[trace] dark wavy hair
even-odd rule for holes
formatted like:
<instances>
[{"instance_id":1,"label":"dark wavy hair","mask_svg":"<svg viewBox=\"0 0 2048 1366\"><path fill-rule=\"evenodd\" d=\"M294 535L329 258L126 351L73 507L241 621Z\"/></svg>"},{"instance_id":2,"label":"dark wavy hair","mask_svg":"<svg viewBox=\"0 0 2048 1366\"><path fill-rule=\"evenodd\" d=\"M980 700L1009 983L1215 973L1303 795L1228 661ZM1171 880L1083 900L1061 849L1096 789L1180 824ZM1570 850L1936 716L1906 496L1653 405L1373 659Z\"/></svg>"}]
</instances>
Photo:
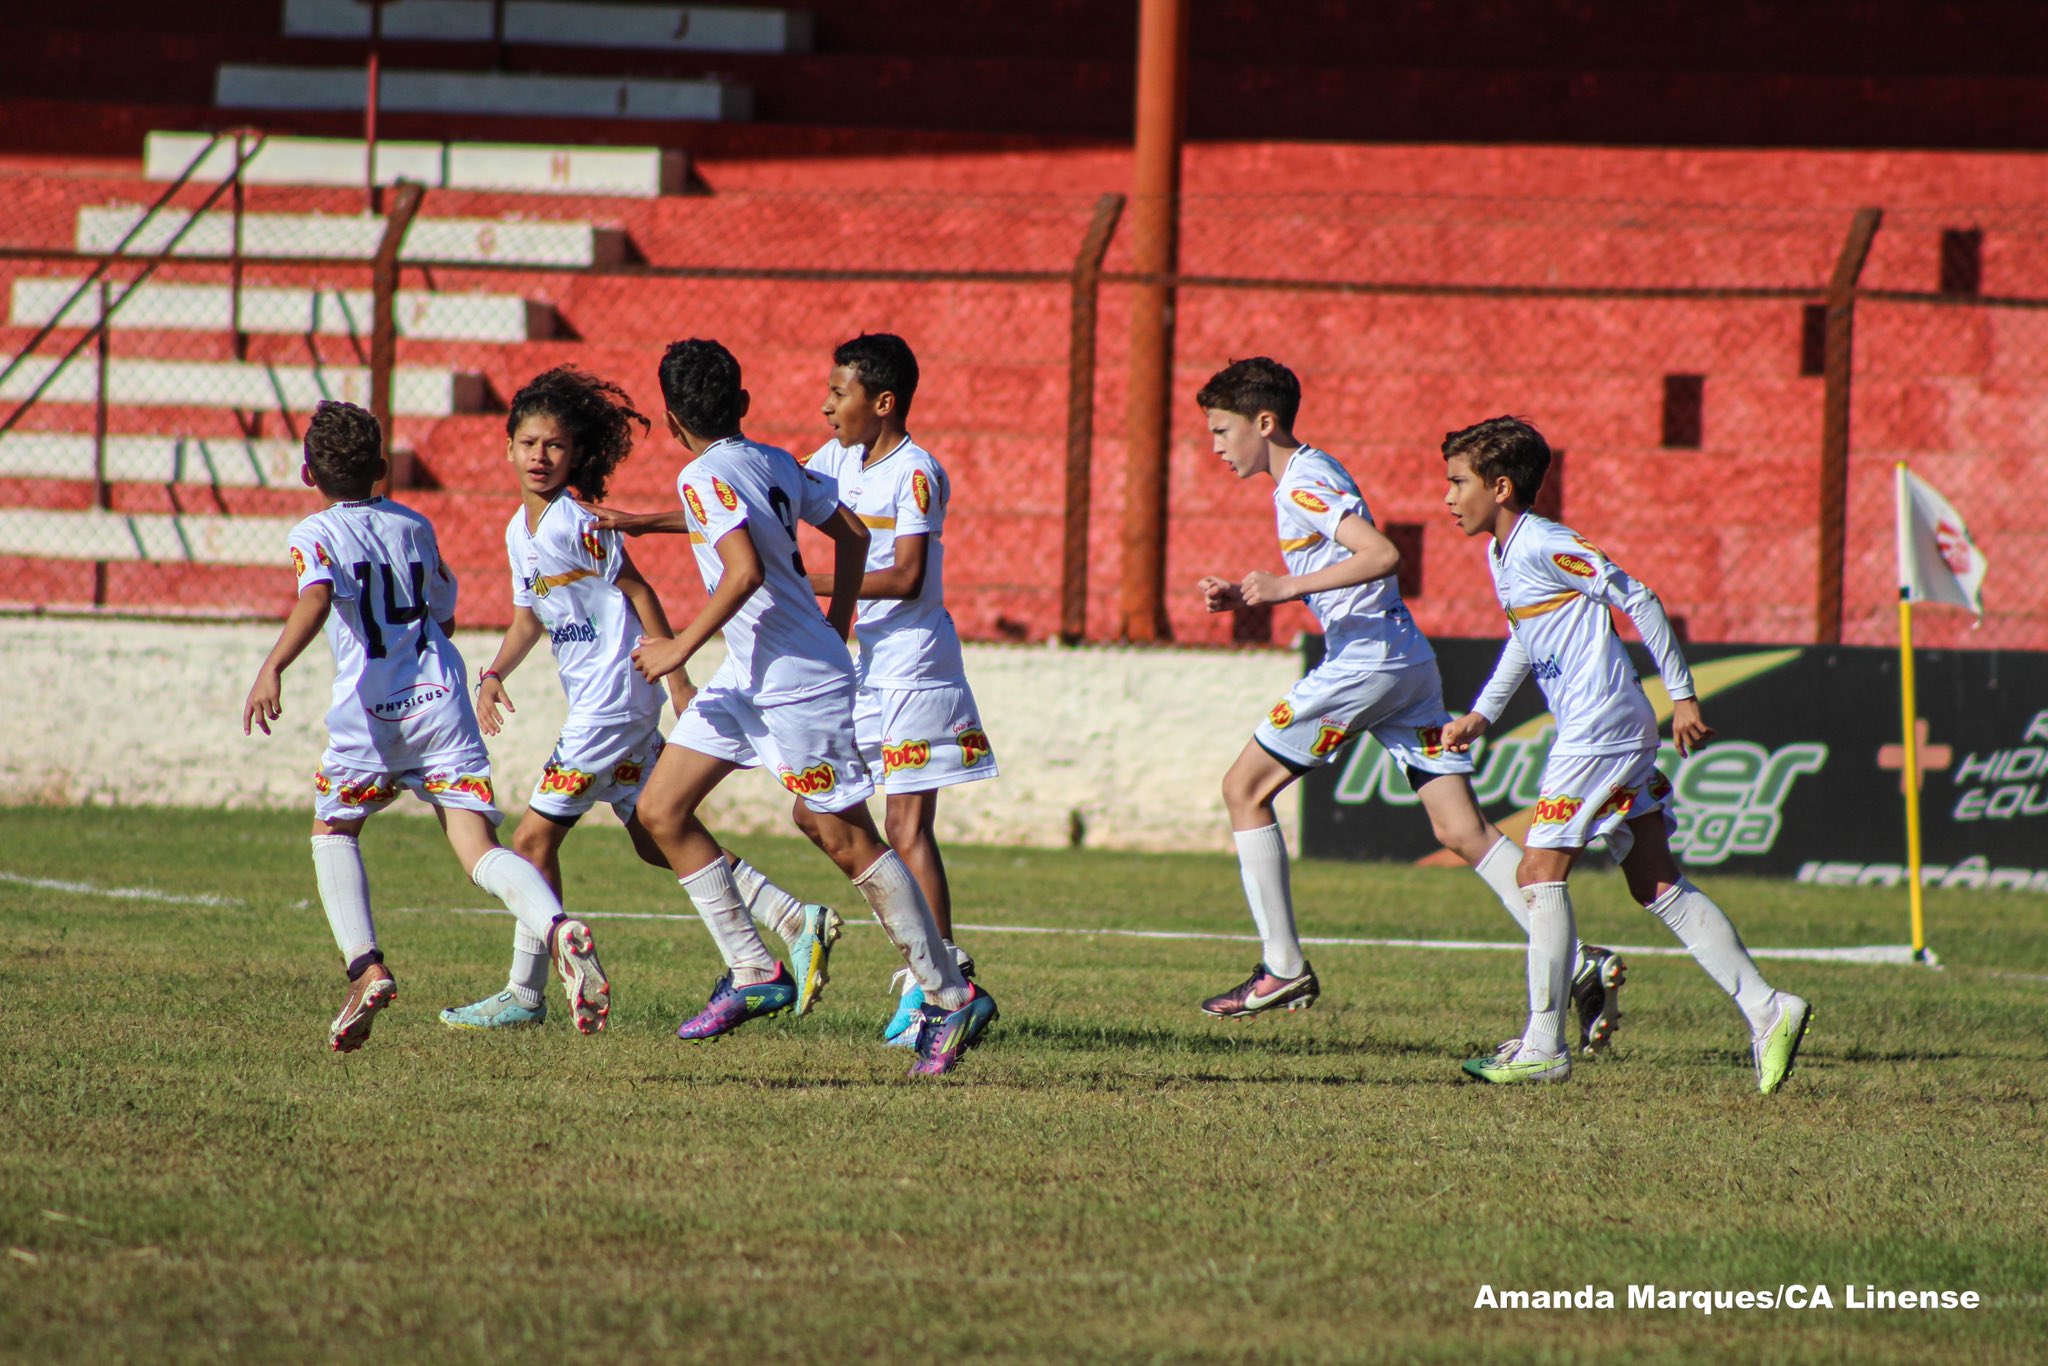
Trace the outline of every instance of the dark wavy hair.
<instances>
[{"instance_id":1,"label":"dark wavy hair","mask_svg":"<svg viewBox=\"0 0 2048 1366\"><path fill-rule=\"evenodd\" d=\"M1301 387L1298 378L1288 367L1268 357L1252 357L1235 361L1212 376L1196 396L1197 406L1205 410L1220 409L1252 420L1262 411L1273 412L1282 430L1291 432L1298 415L1301 398Z\"/></svg>"},{"instance_id":2,"label":"dark wavy hair","mask_svg":"<svg viewBox=\"0 0 2048 1366\"><path fill-rule=\"evenodd\" d=\"M906 422L919 380L919 367L911 348L900 336L888 333L864 333L839 345L833 353L833 364L851 369L871 400L885 391L896 394L896 418Z\"/></svg>"},{"instance_id":3,"label":"dark wavy hair","mask_svg":"<svg viewBox=\"0 0 2048 1366\"><path fill-rule=\"evenodd\" d=\"M566 364L535 376L513 396L505 428L509 439L528 416L551 416L562 426L571 443L571 470L566 484L578 497L588 501L602 500L611 474L631 451L634 439L631 423L637 422L644 433L651 429L648 419L634 409L626 393L617 385Z\"/></svg>"},{"instance_id":4,"label":"dark wavy hair","mask_svg":"<svg viewBox=\"0 0 2048 1366\"><path fill-rule=\"evenodd\" d=\"M740 364L730 351L715 340L695 338L673 342L663 356L658 373L666 408L687 431L706 439L720 439L738 433L744 410Z\"/></svg>"},{"instance_id":5,"label":"dark wavy hair","mask_svg":"<svg viewBox=\"0 0 2048 1366\"><path fill-rule=\"evenodd\" d=\"M308 424L303 445L305 462L320 490L332 497L349 499L368 496L378 478L383 457L381 428L373 414L355 404L334 400L323 400L317 405Z\"/></svg>"},{"instance_id":6,"label":"dark wavy hair","mask_svg":"<svg viewBox=\"0 0 2048 1366\"><path fill-rule=\"evenodd\" d=\"M1446 434L1441 447L1445 459L1464 457L1478 478L1489 483L1504 476L1510 480L1518 500L1525 506L1533 505L1552 461L1552 452L1542 434L1528 421L1504 415Z\"/></svg>"}]
</instances>

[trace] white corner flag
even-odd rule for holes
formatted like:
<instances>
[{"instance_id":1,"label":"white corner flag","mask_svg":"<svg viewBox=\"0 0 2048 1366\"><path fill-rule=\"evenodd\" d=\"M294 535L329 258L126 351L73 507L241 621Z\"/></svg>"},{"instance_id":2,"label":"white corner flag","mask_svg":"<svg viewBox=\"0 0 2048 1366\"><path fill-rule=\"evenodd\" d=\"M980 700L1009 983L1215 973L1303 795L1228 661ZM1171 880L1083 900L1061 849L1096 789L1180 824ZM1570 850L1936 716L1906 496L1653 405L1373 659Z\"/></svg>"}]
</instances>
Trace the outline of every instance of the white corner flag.
<instances>
[{"instance_id":1,"label":"white corner flag","mask_svg":"<svg viewBox=\"0 0 2048 1366\"><path fill-rule=\"evenodd\" d=\"M1967 608L1982 618L1982 584L1989 561L1970 537L1963 519L1940 493L1899 463L1897 469L1899 579L1902 598L1908 601L1949 604Z\"/></svg>"}]
</instances>

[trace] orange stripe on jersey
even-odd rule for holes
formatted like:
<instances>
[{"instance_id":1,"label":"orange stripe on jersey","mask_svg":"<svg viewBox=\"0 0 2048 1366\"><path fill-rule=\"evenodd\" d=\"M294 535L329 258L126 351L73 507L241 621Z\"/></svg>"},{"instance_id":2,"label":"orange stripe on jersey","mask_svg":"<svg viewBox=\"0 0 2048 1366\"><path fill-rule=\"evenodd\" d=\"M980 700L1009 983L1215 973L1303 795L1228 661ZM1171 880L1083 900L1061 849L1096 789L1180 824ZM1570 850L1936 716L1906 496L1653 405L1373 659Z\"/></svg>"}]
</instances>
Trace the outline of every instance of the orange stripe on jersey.
<instances>
[{"instance_id":1,"label":"orange stripe on jersey","mask_svg":"<svg viewBox=\"0 0 2048 1366\"><path fill-rule=\"evenodd\" d=\"M897 518L893 516L888 516L860 514L859 519L863 524L871 528L894 529L897 524Z\"/></svg>"},{"instance_id":2,"label":"orange stripe on jersey","mask_svg":"<svg viewBox=\"0 0 2048 1366\"><path fill-rule=\"evenodd\" d=\"M1322 542L1325 538L1320 534L1311 534L1303 537L1282 539L1279 544L1282 551L1287 552L1305 550Z\"/></svg>"},{"instance_id":3,"label":"orange stripe on jersey","mask_svg":"<svg viewBox=\"0 0 2048 1366\"><path fill-rule=\"evenodd\" d=\"M1506 608L1506 615L1511 625L1518 624L1525 619L1550 613L1565 606L1582 595L1574 591L1567 590L1531 605L1518 608Z\"/></svg>"},{"instance_id":4,"label":"orange stripe on jersey","mask_svg":"<svg viewBox=\"0 0 2048 1366\"><path fill-rule=\"evenodd\" d=\"M587 569L578 569L556 575L540 576L535 579L531 591L537 596L544 597L553 589L595 576L595 571Z\"/></svg>"}]
</instances>

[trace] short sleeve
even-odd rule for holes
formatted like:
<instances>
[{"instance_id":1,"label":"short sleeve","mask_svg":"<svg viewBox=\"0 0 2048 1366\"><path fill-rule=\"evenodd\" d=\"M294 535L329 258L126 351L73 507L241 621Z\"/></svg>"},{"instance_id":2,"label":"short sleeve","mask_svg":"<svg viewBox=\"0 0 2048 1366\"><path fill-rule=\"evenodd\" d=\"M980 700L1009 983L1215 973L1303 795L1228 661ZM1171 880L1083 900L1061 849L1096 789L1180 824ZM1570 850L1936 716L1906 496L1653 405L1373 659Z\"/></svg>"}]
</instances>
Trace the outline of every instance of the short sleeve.
<instances>
[{"instance_id":1,"label":"short sleeve","mask_svg":"<svg viewBox=\"0 0 2048 1366\"><path fill-rule=\"evenodd\" d=\"M512 582L512 601L515 607L530 609L535 606L536 600L532 592L517 550L508 533L507 552Z\"/></svg>"},{"instance_id":2,"label":"short sleeve","mask_svg":"<svg viewBox=\"0 0 2048 1366\"><path fill-rule=\"evenodd\" d=\"M800 504L798 512L802 520L815 526L822 526L832 518L841 502L837 480L814 473L806 468L799 471L801 477L799 491Z\"/></svg>"},{"instance_id":3,"label":"short sleeve","mask_svg":"<svg viewBox=\"0 0 2048 1366\"><path fill-rule=\"evenodd\" d=\"M314 584L325 583L337 586L338 596L352 596L338 586L332 556L319 538L316 528L303 523L294 528L289 537L289 559L297 579L297 589L301 593Z\"/></svg>"},{"instance_id":4,"label":"short sleeve","mask_svg":"<svg viewBox=\"0 0 2048 1366\"><path fill-rule=\"evenodd\" d=\"M934 463L920 461L912 464L898 483L895 501L896 532L897 536L927 534L935 530L943 521L947 491L943 478Z\"/></svg>"},{"instance_id":5,"label":"short sleeve","mask_svg":"<svg viewBox=\"0 0 2048 1366\"><path fill-rule=\"evenodd\" d=\"M707 543L714 544L747 522L748 510L734 487L714 473L685 474L678 482L689 518L702 530Z\"/></svg>"},{"instance_id":6,"label":"short sleeve","mask_svg":"<svg viewBox=\"0 0 2048 1366\"><path fill-rule=\"evenodd\" d=\"M584 566L594 571L609 583L616 583L624 560L622 532L598 528L594 517L578 509L579 516L575 524L578 541L575 554Z\"/></svg>"},{"instance_id":7,"label":"short sleeve","mask_svg":"<svg viewBox=\"0 0 2048 1366\"><path fill-rule=\"evenodd\" d=\"M1365 516L1364 503L1354 495L1320 485L1289 485L1275 493L1276 504L1285 516L1335 542L1338 527L1346 515Z\"/></svg>"}]
</instances>

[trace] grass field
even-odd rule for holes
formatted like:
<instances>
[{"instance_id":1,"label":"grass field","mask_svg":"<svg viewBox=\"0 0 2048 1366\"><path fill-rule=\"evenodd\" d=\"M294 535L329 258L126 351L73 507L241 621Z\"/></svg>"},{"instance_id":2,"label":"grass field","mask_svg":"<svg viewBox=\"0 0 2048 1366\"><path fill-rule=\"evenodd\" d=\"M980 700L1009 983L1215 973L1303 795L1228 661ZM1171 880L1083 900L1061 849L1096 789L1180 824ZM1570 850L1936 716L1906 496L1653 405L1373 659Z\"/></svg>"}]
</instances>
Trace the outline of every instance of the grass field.
<instances>
[{"instance_id":1,"label":"grass field","mask_svg":"<svg viewBox=\"0 0 2048 1366\"><path fill-rule=\"evenodd\" d=\"M1933 893L1929 924L1949 970L1785 961L1766 972L1816 1001L1818 1020L1797 1073L1776 1098L1756 1095L1739 1017L1688 959L1636 959L1617 1051L1561 1087L1503 1091L1460 1083L1457 1063L1519 1027L1522 965L1512 953L1312 948L1326 991L1316 1011L1231 1026L1206 1020L1193 1003L1241 977L1257 953L1249 942L963 932L1004 1011L987 1044L942 1083L906 1082L903 1053L877 1048L890 951L870 922L850 927L819 1012L692 1049L671 1037L717 973L710 940L694 922L595 920L619 994L608 1034L586 1040L556 1016L543 1031L487 1038L444 1030L433 1011L495 987L509 958L510 921L429 909L483 905L427 822L387 817L365 840L384 942L403 992L362 1054L338 1059L323 1048L341 979L313 890L302 815L25 809L0 812L0 1248L0 1356L68 1360L1289 1360L2037 1360L2048 1337L2047 898ZM970 923L1241 932L1248 928L1230 859L959 848L950 855L961 919ZM1505 940L1510 925L1469 875L1304 862L1295 882L1306 934ZM1707 878L1755 946L1895 944L1904 930L1900 894ZM1787 1282L1830 1286L1835 1310L1475 1311L1478 1289L1771 1289ZM635 862L621 833L594 820L568 846L571 904L587 910L686 913L678 889ZM1577 885L1583 933L1606 943L1665 944L1668 938L1605 873ZM852 900L820 855L789 840L741 840L737 845L801 893ZM1851 1311L1848 1286L1978 1291L1977 1311ZM36 887L24 877L157 890L185 903Z\"/></svg>"}]
</instances>

